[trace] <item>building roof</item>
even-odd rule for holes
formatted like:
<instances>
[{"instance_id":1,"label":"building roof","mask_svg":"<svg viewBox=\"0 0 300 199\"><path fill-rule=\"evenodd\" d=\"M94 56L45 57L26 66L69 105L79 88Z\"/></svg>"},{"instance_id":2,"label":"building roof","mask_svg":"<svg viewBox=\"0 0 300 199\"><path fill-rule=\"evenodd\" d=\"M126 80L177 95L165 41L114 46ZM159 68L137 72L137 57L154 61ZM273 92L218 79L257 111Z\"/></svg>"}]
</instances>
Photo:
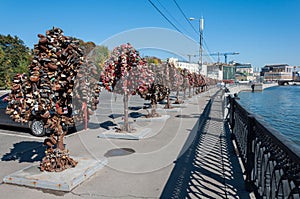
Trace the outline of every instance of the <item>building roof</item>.
<instances>
[{"instance_id":1,"label":"building roof","mask_svg":"<svg viewBox=\"0 0 300 199\"><path fill-rule=\"evenodd\" d=\"M252 68L252 65L249 63L235 63L236 68Z\"/></svg>"},{"instance_id":2,"label":"building roof","mask_svg":"<svg viewBox=\"0 0 300 199\"><path fill-rule=\"evenodd\" d=\"M267 68L268 67L281 67L290 66L287 64L270 64L263 66Z\"/></svg>"}]
</instances>

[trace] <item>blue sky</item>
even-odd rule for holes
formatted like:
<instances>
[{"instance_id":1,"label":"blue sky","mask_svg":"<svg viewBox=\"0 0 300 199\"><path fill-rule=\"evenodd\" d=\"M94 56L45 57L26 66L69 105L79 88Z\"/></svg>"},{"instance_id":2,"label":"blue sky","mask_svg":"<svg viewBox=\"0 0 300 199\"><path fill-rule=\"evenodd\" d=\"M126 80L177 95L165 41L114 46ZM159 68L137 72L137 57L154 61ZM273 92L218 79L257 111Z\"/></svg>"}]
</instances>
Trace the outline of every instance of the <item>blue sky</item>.
<instances>
[{"instance_id":1,"label":"blue sky","mask_svg":"<svg viewBox=\"0 0 300 199\"><path fill-rule=\"evenodd\" d=\"M234 60L238 62L251 63L255 67L261 67L266 64L279 63L286 63L290 65L300 65L299 53L300 39L300 0L176 0L187 17L204 18L205 22L204 30L205 50L211 52L239 52L239 55L229 56L228 60ZM62 28L66 35L74 36L81 39L99 44L117 34L134 29L140 29L146 27L154 27L175 30L158 12L147 0L87 0L83 1L55 0L46 0L42 1L32 0L0 0L0 34L7 34L16 35L22 39L28 47L33 48L34 44L38 42L37 33L43 33L54 26ZM177 27L184 34L195 41L199 40L198 36L184 18L175 4L173 0L151 0ZM170 41L166 38L154 37L149 36L144 39L164 42L171 45L169 51L175 51L171 44L176 42L183 50L186 48L185 43L179 39ZM191 21L195 29L199 28L197 21ZM187 49L186 54L197 53Z\"/></svg>"}]
</instances>

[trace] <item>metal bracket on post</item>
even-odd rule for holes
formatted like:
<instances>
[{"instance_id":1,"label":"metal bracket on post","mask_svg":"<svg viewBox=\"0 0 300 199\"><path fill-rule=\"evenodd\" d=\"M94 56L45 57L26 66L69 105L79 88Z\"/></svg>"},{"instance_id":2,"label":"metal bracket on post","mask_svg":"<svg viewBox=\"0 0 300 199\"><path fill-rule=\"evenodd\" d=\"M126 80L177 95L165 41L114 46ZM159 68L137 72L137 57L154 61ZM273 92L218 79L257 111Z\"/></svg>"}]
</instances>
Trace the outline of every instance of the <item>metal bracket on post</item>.
<instances>
[{"instance_id":1,"label":"metal bracket on post","mask_svg":"<svg viewBox=\"0 0 300 199\"><path fill-rule=\"evenodd\" d=\"M255 134L254 129L255 120L253 116L252 115L248 115L248 119L247 128L248 129L247 136L246 163L246 174L245 187L248 192L251 192L255 190L255 186L254 182L252 178L252 172L254 168L254 153L252 149L253 147L253 142L255 138Z\"/></svg>"}]
</instances>

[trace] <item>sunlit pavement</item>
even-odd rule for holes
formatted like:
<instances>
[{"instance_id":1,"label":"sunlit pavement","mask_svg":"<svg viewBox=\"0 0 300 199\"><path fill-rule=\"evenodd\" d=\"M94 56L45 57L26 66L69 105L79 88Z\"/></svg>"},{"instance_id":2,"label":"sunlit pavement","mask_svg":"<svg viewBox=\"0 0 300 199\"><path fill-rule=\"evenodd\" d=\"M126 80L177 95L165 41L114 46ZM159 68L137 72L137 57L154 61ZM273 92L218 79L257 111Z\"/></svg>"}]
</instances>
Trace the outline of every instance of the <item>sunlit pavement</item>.
<instances>
[{"instance_id":1,"label":"sunlit pavement","mask_svg":"<svg viewBox=\"0 0 300 199\"><path fill-rule=\"evenodd\" d=\"M235 188L233 183L238 176L231 176L233 164L230 159L232 154L223 128L221 104L218 96L214 98L209 114L210 120L204 119L203 111L209 104L209 99L218 89L211 89L210 91L193 97L180 106L179 111L162 111L161 113L171 115L169 119L163 122L141 122L135 121L135 117L130 118L131 125L151 128L153 135L143 140L125 140L97 138L98 134L122 122L122 97L113 95L109 93L102 95L103 101L99 106L94 118L91 118L92 124L89 129L80 131L69 135L65 138L66 145L72 156L100 159L104 156L108 158L108 165L70 192L66 193L54 191L35 189L13 185L1 184L0 193L1 197L12 198L51 198L64 196L64 198L139 198L144 197L155 198L167 196L175 191L168 189L172 183L172 179L176 179L179 162L185 157L188 151L197 151L193 165L199 169L190 173L186 173L185 177L192 177L190 182L182 188L181 192L193 198L202 195L204 199L212 188L216 197L225 198L227 193L237 197L244 198L240 188ZM44 150L42 146L43 138L36 138L24 133L13 133L0 129L0 136L1 168L0 177L2 178L29 165L36 164L41 160ZM130 111L146 114L146 110L138 108L144 106L145 101L141 100L138 96L133 96L129 102L130 106L139 107ZM189 161L184 165L188 166L193 162ZM159 104L159 109L165 105Z\"/></svg>"}]
</instances>

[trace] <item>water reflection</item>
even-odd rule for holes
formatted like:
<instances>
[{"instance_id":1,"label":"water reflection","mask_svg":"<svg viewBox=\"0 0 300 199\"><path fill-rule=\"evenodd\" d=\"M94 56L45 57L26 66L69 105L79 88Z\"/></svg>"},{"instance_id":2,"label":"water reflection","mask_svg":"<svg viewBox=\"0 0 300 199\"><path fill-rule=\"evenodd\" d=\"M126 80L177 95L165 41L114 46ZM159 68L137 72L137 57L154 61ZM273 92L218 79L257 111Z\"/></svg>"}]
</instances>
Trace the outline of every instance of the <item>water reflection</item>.
<instances>
[{"instance_id":1,"label":"water reflection","mask_svg":"<svg viewBox=\"0 0 300 199\"><path fill-rule=\"evenodd\" d=\"M289 138L295 142L300 144L300 136L298 135L300 120L299 122L300 114L300 86L277 86L266 89L262 92L241 92L239 95L240 99L240 103L248 110L253 113L261 115L265 121L269 123L276 129Z\"/></svg>"}]
</instances>

